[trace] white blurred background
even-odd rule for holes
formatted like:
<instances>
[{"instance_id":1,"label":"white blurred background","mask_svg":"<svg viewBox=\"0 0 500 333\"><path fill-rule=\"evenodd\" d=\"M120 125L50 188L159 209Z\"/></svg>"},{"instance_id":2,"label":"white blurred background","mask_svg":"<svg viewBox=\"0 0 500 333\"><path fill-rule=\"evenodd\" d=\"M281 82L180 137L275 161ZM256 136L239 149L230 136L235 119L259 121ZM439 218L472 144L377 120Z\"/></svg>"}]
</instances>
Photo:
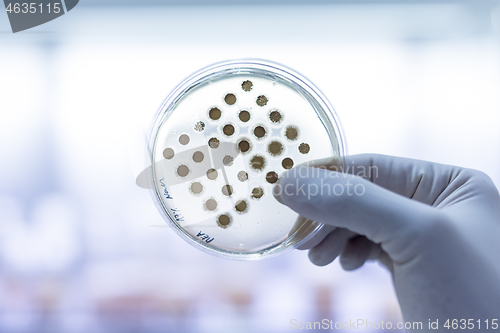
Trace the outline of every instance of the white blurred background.
<instances>
[{"instance_id":1,"label":"white blurred background","mask_svg":"<svg viewBox=\"0 0 500 333\"><path fill-rule=\"evenodd\" d=\"M291 318L301 321L362 319L398 322L401 318L389 274L373 262L354 272L344 272L337 263L321 268L309 264L307 253L298 251L260 262L235 262L216 258L192 248L166 226L147 192L135 186L134 175L140 168L130 142L140 143L140 132L172 88L188 75L206 65L231 58L257 57L280 62L298 71L315 83L333 103L343 124L350 154L369 152L398 155L484 170L500 187L500 1L407 1L403 2L361 1L304 2L278 0L248 5L242 1L220 1L210 5L197 1L136 1L136 6L114 0L83 0L73 11L54 21L27 31L12 35L6 13L0 15L0 332L45 332L49 333L106 332L289 332Z\"/></svg>"}]
</instances>

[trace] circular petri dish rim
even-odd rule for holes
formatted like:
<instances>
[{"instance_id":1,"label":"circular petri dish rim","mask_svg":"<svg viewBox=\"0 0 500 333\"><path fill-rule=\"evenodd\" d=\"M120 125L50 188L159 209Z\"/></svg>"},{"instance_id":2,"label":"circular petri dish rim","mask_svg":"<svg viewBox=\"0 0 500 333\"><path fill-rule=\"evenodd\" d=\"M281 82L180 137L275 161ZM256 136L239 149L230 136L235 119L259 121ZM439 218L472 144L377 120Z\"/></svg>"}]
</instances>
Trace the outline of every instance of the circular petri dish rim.
<instances>
[{"instance_id":1,"label":"circular petri dish rim","mask_svg":"<svg viewBox=\"0 0 500 333\"><path fill-rule=\"evenodd\" d=\"M177 102L188 92L208 80L212 80L234 74L250 74L264 76L272 79L279 78L294 88L312 105L329 134L331 138L331 144L338 153L338 162L342 170L346 168L344 157L348 154L341 123L334 109L322 92L306 78L292 69L272 61L250 58L252 59L238 59L219 62L208 66L197 71L183 81L168 95L155 115L147 139L148 151L151 161L151 177L153 184L157 184L154 159L158 132L162 125L168 118L175 108ZM268 248L255 252L235 252L208 246L187 232L175 222L175 219L164 205L158 187L154 186L151 192L155 205L160 212L170 223L172 229L189 243L203 251L221 257L239 260L256 260L275 256L292 250L308 240L316 233L323 228L323 224L314 222L298 229L284 241ZM306 236L301 238L296 235L300 234Z\"/></svg>"}]
</instances>

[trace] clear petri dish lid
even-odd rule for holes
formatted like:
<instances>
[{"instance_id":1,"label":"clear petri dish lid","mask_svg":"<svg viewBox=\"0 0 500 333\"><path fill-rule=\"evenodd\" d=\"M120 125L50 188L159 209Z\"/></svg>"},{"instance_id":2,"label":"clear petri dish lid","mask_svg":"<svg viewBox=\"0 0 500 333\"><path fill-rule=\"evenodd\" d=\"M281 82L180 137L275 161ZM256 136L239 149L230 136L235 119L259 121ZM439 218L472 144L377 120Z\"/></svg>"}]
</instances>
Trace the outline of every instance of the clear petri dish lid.
<instances>
[{"instance_id":1,"label":"clear petri dish lid","mask_svg":"<svg viewBox=\"0 0 500 333\"><path fill-rule=\"evenodd\" d=\"M158 209L174 230L189 243L212 254L235 259L258 259L283 253L298 246L322 228L321 224L311 221L303 223L297 213L277 201L271 192L283 171L313 159L332 158L342 167L346 151L341 126L333 109L326 99L312 83L294 71L281 65L264 60L248 59L227 61L204 68L186 79L168 96L155 117L148 140L148 150L152 165L138 177L138 185L151 189Z\"/></svg>"}]
</instances>

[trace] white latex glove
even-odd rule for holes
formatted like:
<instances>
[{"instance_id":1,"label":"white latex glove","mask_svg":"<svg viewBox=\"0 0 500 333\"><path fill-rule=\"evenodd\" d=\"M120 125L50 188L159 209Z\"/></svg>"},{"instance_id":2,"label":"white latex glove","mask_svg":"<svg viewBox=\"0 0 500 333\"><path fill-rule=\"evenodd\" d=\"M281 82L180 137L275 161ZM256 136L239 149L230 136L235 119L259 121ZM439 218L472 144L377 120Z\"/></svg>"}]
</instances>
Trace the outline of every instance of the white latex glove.
<instances>
[{"instance_id":1,"label":"white latex glove","mask_svg":"<svg viewBox=\"0 0 500 333\"><path fill-rule=\"evenodd\" d=\"M486 328L484 320L500 319L500 197L498 191L488 176L479 171L415 160L379 155L358 155L349 157L346 174L328 170L333 165L326 161L313 161L314 168L299 166L284 173L274 190L277 199L304 217L300 222L309 219L326 224L324 229L299 248L304 249L310 248L309 257L315 265L327 265L339 255L343 269L354 269L359 267L368 259L378 259L391 271L395 288L405 321L421 321L426 332L428 320L434 321L439 318L439 331L450 331L442 327L447 319L474 320L475 326L471 331L478 331L477 320L482 319L481 331ZM336 193L327 193L327 184L332 190L336 188ZM353 174L365 176L366 180ZM319 165L328 169L317 169Z\"/></svg>"}]
</instances>

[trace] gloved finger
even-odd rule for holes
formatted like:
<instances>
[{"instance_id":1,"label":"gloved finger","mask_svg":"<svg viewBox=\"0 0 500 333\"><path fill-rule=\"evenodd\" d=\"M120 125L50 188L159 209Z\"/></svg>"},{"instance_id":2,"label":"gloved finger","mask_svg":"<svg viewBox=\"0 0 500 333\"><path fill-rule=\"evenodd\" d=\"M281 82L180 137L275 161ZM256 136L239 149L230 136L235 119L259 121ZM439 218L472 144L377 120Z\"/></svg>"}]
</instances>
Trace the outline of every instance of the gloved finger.
<instances>
[{"instance_id":1,"label":"gloved finger","mask_svg":"<svg viewBox=\"0 0 500 333\"><path fill-rule=\"evenodd\" d=\"M381 246L372 242L368 240L369 244L366 245L366 249L362 251L363 246L357 246L356 251L349 251L345 246L341 256L341 260L350 261L362 261L361 257L368 257L364 261L360 263L359 267L363 265L367 261L371 261L378 260L380 255L382 251ZM353 241L358 241L353 239L352 237L349 241L350 244ZM355 252L362 252L366 250L366 253L358 254ZM354 255L357 258L349 258ZM360 236L363 237L365 236Z\"/></svg>"},{"instance_id":2,"label":"gloved finger","mask_svg":"<svg viewBox=\"0 0 500 333\"><path fill-rule=\"evenodd\" d=\"M308 249L315 246L321 242L329 233L335 229L335 227L328 225L323 225L320 230L315 233L309 238L302 242L300 244L297 248L299 250L303 250ZM303 240L307 235L304 234L309 232L308 228L306 228L307 224L313 223L313 221L301 216L299 216L296 221L289 234L289 236L293 235L294 233L298 233L294 237Z\"/></svg>"},{"instance_id":3,"label":"gloved finger","mask_svg":"<svg viewBox=\"0 0 500 333\"><path fill-rule=\"evenodd\" d=\"M353 236L353 233L346 229L342 228L338 228L328 234L319 244L314 247L310 249L308 254L310 261L314 264L318 266L324 266L330 264L341 252L349 238Z\"/></svg>"},{"instance_id":4,"label":"gloved finger","mask_svg":"<svg viewBox=\"0 0 500 333\"><path fill-rule=\"evenodd\" d=\"M310 161L296 166L295 168L305 167L310 167L325 168L332 171L340 171L361 177L384 188L401 195L426 204L437 206L446 198L448 194L456 190L456 186L450 186L450 181L465 171L465 169L459 167L412 159L397 157L375 154L363 154L347 156L345 162L345 167L341 167L338 159L334 157ZM457 187L461 185L461 182L456 182Z\"/></svg>"},{"instance_id":5,"label":"gloved finger","mask_svg":"<svg viewBox=\"0 0 500 333\"><path fill-rule=\"evenodd\" d=\"M294 168L283 174L278 184L274 189L275 195L279 195L280 201L301 215L309 219L333 226L346 228L360 235L364 235L375 243L380 243L392 258L412 241L412 237L420 226L426 221L430 221L437 217L439 211L427 205L403 197L374 184L360 177L317 168L301 168L309 172L294 172Z\"/></svg>"},{"instance_id":6,"label":"gloved finger","mask_svg":"<svg viewBox=\"0 0 500 333\"><path fill-rule=\"evenodd\" d=\"M348 240L340 255L340 261L341 265L344 270L353 270L358 268L362 266L368 259L372 251L374 243L369 240L363 236L356 236Z\"/></svg>"}]
</instances>

